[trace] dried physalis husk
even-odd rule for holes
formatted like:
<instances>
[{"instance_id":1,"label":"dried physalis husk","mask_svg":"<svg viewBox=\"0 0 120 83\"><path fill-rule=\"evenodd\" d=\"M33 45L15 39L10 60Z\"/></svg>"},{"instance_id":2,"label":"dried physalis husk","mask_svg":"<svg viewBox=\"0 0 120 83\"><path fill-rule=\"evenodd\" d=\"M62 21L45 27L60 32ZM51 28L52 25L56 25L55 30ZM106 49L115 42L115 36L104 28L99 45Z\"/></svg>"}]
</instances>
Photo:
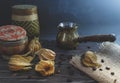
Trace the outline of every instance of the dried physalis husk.
<instances>
[{"instance_id":1,"label":"dried physalis husk","mask_svg":"<svg viewBox=\"0 0 120 83\"><path fill-rule=\"evenodd\" d=\"M29 52L30 50L33 55L36 51L37 51L41 49L41 45L38 38L36 36L35 38L31 40L28 46Z\"/></svg>"},{"instance_id":2,"label":"dried physalis husk","mask_svg":"<svg viewBox=\"0 0 120 83\"><path fill-rule=\"evenodd\" d=\"M55 69L54 62L55 61L47 60L41 60L40 62L36 64L35 69L35 71L39 72L42 76L48 76L54 74Z\"/></svg>"},{"instance_id":3,"label":"dried physalis husk","mask_svg":"<svg viewBox=\"0 0 120 83\"><path fill-rule=\"evenodd\" d=\"M55 60L56 53L53 51L49 49L43 48L41 48L37 53L38 56L39 54L39 58L45 60Z\"/></svg>"},{"instance_id":4,"label":"dried physalis husk","mask_svg":"<svg viewBox=\"0 0 120 83\"><path fill-rule=\"evenodd\" d=\"M91 51L87 51L83 56L81 60L83 65L87 67L93 67L97 68L101 67L101 63L100 65L97 61L97 56L95 55L96 54Z\"/></svg>"},{"instance_id":5,"label":"dried physalis husk","mask_svg":"<svg viewBox=\"0 0 120 83\"><path fill-rule=\"evenodd\" d=\"M25 57L27 56L17 55L13 55L10 59L8 63L9 69L12 71L16 71L25 70L29 70L33 67L30 67L33 65L29 62L31 62L33 58L31 56Z\"/></svg>"}]
</instances>

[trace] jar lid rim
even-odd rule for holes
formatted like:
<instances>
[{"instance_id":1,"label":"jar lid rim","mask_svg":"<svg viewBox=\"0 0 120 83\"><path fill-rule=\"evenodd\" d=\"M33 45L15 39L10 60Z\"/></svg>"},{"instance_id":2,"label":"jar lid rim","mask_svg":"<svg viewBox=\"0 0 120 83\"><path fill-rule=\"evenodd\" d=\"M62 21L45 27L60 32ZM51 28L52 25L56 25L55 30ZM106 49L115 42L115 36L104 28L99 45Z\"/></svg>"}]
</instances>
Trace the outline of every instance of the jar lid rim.
<instances>
[{"instance_id":1,"label":"jar lid rim","mask_svg":"<svg viewBox=\"0 0 120 83\"><path fill-rule=\"evenodd\" d=\"M25 4L27 5L15 5L11 8L20 9L27 9L38 8L34 5L29 5Z\"/></svg>"}]
</instances>

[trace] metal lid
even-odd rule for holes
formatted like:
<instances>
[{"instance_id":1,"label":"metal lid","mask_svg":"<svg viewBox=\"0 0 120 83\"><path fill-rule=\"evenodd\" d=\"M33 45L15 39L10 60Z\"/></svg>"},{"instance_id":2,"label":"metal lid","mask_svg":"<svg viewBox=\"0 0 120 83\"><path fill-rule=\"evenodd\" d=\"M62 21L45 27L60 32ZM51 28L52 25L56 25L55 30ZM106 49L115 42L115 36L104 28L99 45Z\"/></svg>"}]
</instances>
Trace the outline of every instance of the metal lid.
<instances>
[{"instance_id":1,"label":"metal lid","mask_svg":"<svg viewBox=\"0 0 120 83\"><path fill-rule=\"evenodd\" d=\"M37 7L34 5L14 5L12 8L12 14L19 15L28 15L37 14Z\"/></svg>"},{"instance_id":2,"label":"metal lid","mask_svg":"<svg viewBox=\"0 0 120 83\"><path fill-rule=\"evenodd\" d=\"M0 40L5 41L15 41L23 39L26 37L26 32L22 27L13 25L4 25L6 26L1 26L0 29Z\"/></svg>"},{"instance_id":3,"label":"metal lid","mask_svg":"<svg viewBox=\"0 0 120 83\"><path fill-rule=\"evenodd\" d=\"M76 23L70 22L61 22L58 26L58 27L65 28L74 28L78 25Z\"/></svg>"}]
</instances>

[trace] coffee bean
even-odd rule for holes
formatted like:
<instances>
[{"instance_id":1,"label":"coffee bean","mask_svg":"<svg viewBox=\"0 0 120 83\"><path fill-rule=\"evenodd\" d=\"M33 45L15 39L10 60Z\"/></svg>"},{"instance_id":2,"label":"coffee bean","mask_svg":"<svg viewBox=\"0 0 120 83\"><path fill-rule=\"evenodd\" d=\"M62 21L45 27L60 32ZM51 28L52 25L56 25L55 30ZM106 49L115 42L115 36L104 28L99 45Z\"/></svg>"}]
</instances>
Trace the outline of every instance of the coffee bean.
<instances>
[{"instance_id":1,"label":"coffee bean","mask_svg":"<svg viewBox=\"0 0 120 83\"><path fill-rule=\"evenodd\" d=\"M104 61L105 60L101 59L101 62L104 63Z\"/></svg>"},{"instance_id":2,"label":"coffee bean","mask_svg":"<svg viewBox=\"0 0 120 83\"><path fill-rule=\"evenodd\" d=\"M114 83L116 83L117 79L116 80L115 78Z\"/></svg>"},{"instance_id":3,"label":"coffee bean","mask_svg":"<svg viewBox=\"0 0 120 83\"><path fill-rule=\"evenodd\" d=\"M100 69L98 70L102 71L104 70Z\"/></svg>"},{"instance_id":4,"label":"coffee bean","mask_svg":"<svg viewBox=\"0 0 120 83\"><path fill-rule=\"evenodd\" d=\"M92 47L88 46L86 47L89 49Z\"/></svg>"},{"instance_id":5,"label":"coffee bean","mask_svg":"<svg viewBox=\"0 0 120 83\"><path fill-rule=\"evenodd\" d=\"M96 67L93 67L92 70L95 71L96 71Z\"/></svg>"},{"instance_id":6,"label":"coffee bean","mask_svg":"<svg viewBox=\"0 0 120 83\"><path fill-rule=\"evenodd\" d=\"M114 75L114 72L111 72L111 75Z\"/></svg>"},{"instance_id":7,"label":"coffee bean","mask_svg":"<svg viewBox=\"0 0 120 83\"><path fill-rule=\"evenodd\" d=\"M108 67L106 67L106 70L110 70L110 68Z\"/></svg>"}]
</instances>

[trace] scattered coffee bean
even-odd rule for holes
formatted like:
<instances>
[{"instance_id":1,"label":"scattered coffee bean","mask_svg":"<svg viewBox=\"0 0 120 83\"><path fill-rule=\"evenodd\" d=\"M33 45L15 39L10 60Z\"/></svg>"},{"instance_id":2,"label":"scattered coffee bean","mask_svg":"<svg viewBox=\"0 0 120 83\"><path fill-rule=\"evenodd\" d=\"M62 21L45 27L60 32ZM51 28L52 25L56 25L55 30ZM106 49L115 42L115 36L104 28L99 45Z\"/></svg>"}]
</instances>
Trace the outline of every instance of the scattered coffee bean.
<instances>
[{"instance_id":1,"label":"scattered coffee bean","mask_svg":"<svg viewBox=\"0 0 120 83\"><path fill-rule=\"evenodd\" d=\"M111 71L111 75L114 75L116 73L112 72Z\"/></svg>"},{"instance_id":2,"label":"scattered coffee bean","mask_svg":"<svg viewBox=\"0 0 120 83\"><path fill-rule=\"evenodd\" d=\"M88 46L86 47L89 49L92 47Z\"/></svg>"},{"instance_id":3,"label":"scattered coffee bean","mask_svg":"<svg viewBox=\"0 0 120 83\"><path fill-rule=\"evenodd\" d=\"M115 79L114 82L115 83L117 82L117 79Z\"/></svg>"},{"instance_id":4,"label":"scattered coffee bean","mask_svg":"<svg viewBox=\"0 0 120 83\"><path fill-rule=\"evenodd\" d=\"M104 63L104 61L105 60L101 59L101 62Z\"/></svg>"},{"instance_id":5,"label":"scattered coffee bean","mask_svg":"<svg viewBox=\"0 0 120 83\"><path fill-rule=\"evenodd\" d=\"M92 70L95 71L96 71L96 67L93 67Z\"/></svg>"},{"instance_id":6,"label":"scattered coffee bean","mask_svg":"<svg viewBox=\"0 0 120 83\"><path fill-rule=\"evenodd\" d=\"M98 70L102 71L104 70L100 69Z\"/></svg>"},{"instance_id":7,"label":"scattered coffee bean","mask_svg":"<svg viewBox=\"0 0 120 83\"><path fill-rule=\"evenodd\" d=\"M110 70L110 68L108 67L106 67L106 70Z\"/></svg>"}]
</instances>

